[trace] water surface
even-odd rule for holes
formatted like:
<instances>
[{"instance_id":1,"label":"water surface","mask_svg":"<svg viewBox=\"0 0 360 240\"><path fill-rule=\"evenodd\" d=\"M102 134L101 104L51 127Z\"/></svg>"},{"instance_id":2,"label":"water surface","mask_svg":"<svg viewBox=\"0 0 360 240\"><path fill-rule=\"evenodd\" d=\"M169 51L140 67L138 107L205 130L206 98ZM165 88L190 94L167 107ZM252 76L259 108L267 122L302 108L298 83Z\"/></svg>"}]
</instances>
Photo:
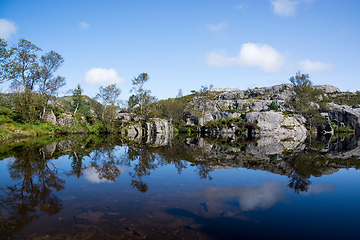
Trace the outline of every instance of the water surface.
<instances>
[{"instance_id":1,"label":"water surface","mask_svg":"<svg viewBox=\"0 0 360 240\"><path fill-rule=\"evenodd\" d=\"M0 174L0 238L21 239L207 239L341 239L356 238L360 212L360 181L358 153L358 140L355 136L325 141L308 140L295 146L290 150L285 148L286 143L263 145L259 139L249 142L242 140L190 138L180 135L170 142L154 144L144 144L107 136L68 136L64 137L47 137L4 144L1 149Z\"/></svg>"}]
</instances>

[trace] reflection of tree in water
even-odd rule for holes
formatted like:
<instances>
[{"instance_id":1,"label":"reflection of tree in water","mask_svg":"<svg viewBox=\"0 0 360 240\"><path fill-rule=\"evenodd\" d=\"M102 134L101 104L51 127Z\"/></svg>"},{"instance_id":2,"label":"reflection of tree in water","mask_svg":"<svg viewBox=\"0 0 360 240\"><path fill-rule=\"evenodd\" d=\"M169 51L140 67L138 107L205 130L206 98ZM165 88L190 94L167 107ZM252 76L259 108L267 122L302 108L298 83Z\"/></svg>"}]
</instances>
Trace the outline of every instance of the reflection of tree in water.
<instances>
[{"instance_id":1,"label":"reflection of tree in water","mask_svg":"<svg viewBox=\"0 0 360 240\"><path fill-rule=\"evenodd\" d=\"M320 167L320 161L324 161L324 158L319 154L323 148L323 144L318 142L313 142L309 141L311 142L307 142L307 146L304 150L300 152L295 155L291 155L287 160L287 162L293 171L293 173L288 176L289 180L288 187L294 190L298 194L301 192L307 192L312 182L309 179L311 176L318 177L322 176L324 168Z\"/></svg>"},{"instance_id":2,"label":"reflection of tree in water","mask_svg":"<svg viewBox=\"0 0 360 240\"><path fill-rule=\"evenodd\" d=\"M148 185L144 182L142 178L151 174L150 170L155 170L162 163L156 159L156 155L152 152L151 152L149 148L144 145L141 145L136 147L131 146L127 148L127 158L129 163L133 161L137 161L133 168L134 172L133 173L129 173L132 179L131 182L131 186L138 189L141 192L145 193L148 189Z\"/></svg>"},{"instance_id":3,"label":"reflection of tree in water","mask_svg":"<svg viewBox=\"0 0 360 240\"><path fill-rule=\"evenodd\" d=\"M115 145L110 142L105 142L92 153L93 154L92 159L90 166L96 169L100 179L105 179L109 181L115 181L116 179L121 173L119 166L121 163L120 159L116 156L115 149L116 151L116 145Z\"/></svg>"},{"instance_id":4,"label":"reflection of tree in water","mask_svg":"<svg viewBox=\"0 0 360 240\"><path fill-rule=\"evenodd\" d=\"M62 205L52 190L59 191L64 189L65 181L58 177L58 171L48 160L43 148L34 148L18 149L17 153L14 157L15 161L9 165L10 177L18 182L12 186L8 186L5 188L1 188L0 201L0 237L9 238L14 233L19 231L24 227L41 216L41 212L50 215L56 214L62 209Z\"/></svg>"},{"instance_id":5,"label":"reflection of tree in water","mask_svg":"<svg viewBox=\"0 0 360 240\"><path fill-rule=\"evenodd\" d=\"M211 172L214 170L205 165L197 165L197 170L199 175L201 179L207 179L212 180L212 176L211 178L210 173Z\"/></svg>"},{"instance_id":6,"label":"reflection of tree in water","mask_svg":"<svg viewBox=\"0 0 360 240\"><path fill-rule=\"evenodd\" d=\"M289 176L290 181L289 182L288 187L292 189L294 189L295 193L299 194L301 192L307 192L311 183L311 181L307 179L305 179L298 174L293 174Z\"/></svg>"},{"instance_id":7,"label":"reflection of tree in water","mask_svg":"<svg viewBox=\"0 0 360 240\"><path fill-rule=\"evenodd\" d=\"M180 175L183 169L187 168L187 161L192 162L191 165L197 167L197 172L201 179L207 179L211 180L210 172L213 171L208 165L207 159L208 157L202 148L197 147L191 148L181 139L175 138L170 145L158 147L151 147L147 145L129 145L127 148L125 157L123 163L129 166L134 162L133 168L134 172L130 173L131 178L132 176L131 185L136 188L141 192L146 192L149 187L144 181L143 178L150 175L152 170L156 170L159 166L163 166L171 164L175 166Z\"/></svg>"},{"instance_id":8,"label":"reflection of tree in water","mask_svg":"<svg viewBox=\"0 0 360 240\"><path fill-rule=\"evenodd\" d=\"M84 158L89 156L88 154L84 154L81 152L77 151L73 151L69 153L69 159L72 159L72 164L71 162L72 171L67 175L74 175L78 178L82 175L83 165Z\"/></svg>"}]
</instances>

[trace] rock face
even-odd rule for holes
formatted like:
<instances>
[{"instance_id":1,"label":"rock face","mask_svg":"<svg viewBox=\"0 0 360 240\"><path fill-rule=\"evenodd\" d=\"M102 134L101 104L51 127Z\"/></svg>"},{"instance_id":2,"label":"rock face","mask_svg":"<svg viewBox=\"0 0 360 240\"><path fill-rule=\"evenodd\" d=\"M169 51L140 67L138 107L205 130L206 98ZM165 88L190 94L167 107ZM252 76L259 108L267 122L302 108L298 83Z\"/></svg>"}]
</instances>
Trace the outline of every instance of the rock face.
<instances>
[{"instance_id":1,"label":"rock face","mask_svg":"<svg viewBox=\"0 0 360 240\"><path fill-rule=\"evenodd\" d=\"M254 88L252 89L243 90L228 88L215 88L208 90L211 92L220 92L220 94L216 97L220 100L233 100L246 98L255 97L262 95L279 93L284 92L292 88L292 85L288 84L279 84L281 85L277 85L269 87Z\"/></svg>"},{"instance_id":2,"label":"rock face","mask_svg":"<svg viewBox=\"0 0 360 240\"><path fill-rule=\"evenodd\" d=\"M44 120L53 123L51 124L56 124L57 122L56 117L52 110L51 111L46 113L44 117Z\"/></svg>"},{"instance_id":3,"label":"rock face","mask_svg":"<svg viewBox=\"0 0 360 240\"><path fill-rule=\"evenodd\" d=\"M282 84L273 86L243 90L228 88L215 88L208 90L217 95L212 100L208 100L207 105L207 111L203 117L198 119L193 116L187 120L187 124L190 125L204 126L208 121L240 116L239 112L249 112L241 117L246 117L248 122L254 121L258 121L258 126L261 126L261 134L268 133L292 135L302 134L306 131L304 126L306 119L300 116L290 117L283 120L280 113L268 113L270 109L270 105L274 102L281 112L287 111L291 112L295 111L286 101L295 94L292 90L293 86L289 84ZM330 122L334 122L341 126L346 126L357 131L360 131L360 108L338 105L332 103L328 105L330 109L327 113L327 122L319 127L320 133L334 133ZM355 93L346 93L340 92L340 89L331 85L314 85L313 89L320 89L324 91L324 96L328 96L332 98L347 97L355 96ZM316 108L320 109L319 104L313 103Z\"/></svg>"},{"instance_id":4,"label":"rock face","mask_svg":"<svg viewBox=\"0 0 360 240\"><path fill-rule=\"evenodd\" d=\"M291 116L286 116L280 112L269 111L267 112L253 112L247 113L242 116L246 122L256 122L260 129L260 134L264 135L269 134L287 135L287 137L291 136L295 137L298 136L301 138L307 134L307 130L295 117Z\"/></svg>"},{"instance_id":5,"label":"rock face","mask_svg":"<svg viewBox=\"0 0 360 240\"><path fill-rule=\"evenodd\" d=\"M73 114L64 113L57 119L57 123L60 125L70 127L70 128L74 126L75 125L75 121L72 115Z\"/></svg>"},{"instance_id":6,"label":"rock face","mask_svg":"<svg viewBox=\"0 0 360 240\"><path fill-rule=\"evenodd\" d=\"M160 133L169 132L173 132L173 128L172 124L170 124L168 120L156 118L152 118L148 123L145 123L145 131L149 134Z\"/></svg>"},{"instance_id":7,"label":"rock face","mask_svg":"<svg viewBox=\"0 0 360 240\"><path fill-rule=\"evenodd\" d=\"M330 104L330 109L328 113L329 119L333 122L334 122L339 126L349 126L347 127L357 130L355 131L360 131L360 108L351 108L350 106L344 105Z\"/></svg>"},{"instance_id":8,"label":"rock face","mask_svg":"<svg viewBox=\"0 0 360 240\"><path fill-rule=\"evenodd\" d=\"M147 122L142 124L140 122L132 124L125 129L122 129L121 134L126 137L130 140L139 142L143 140L147 143L157 146L161 146L166 145L170 143L173 136L173 126L165 119L154 118Z\"/></svg>"},{"instance_id":9,"label":"rock face","mask_svg":"<svg viewBox=\"0 0 360 240\"><path fill-rule=\"evenodd\" d=\"M331 85L315 85L314 88L316 89L320 89L324 91L324 93L331 93L340 92L340 89Z\"/></svg>"}]
</instances>

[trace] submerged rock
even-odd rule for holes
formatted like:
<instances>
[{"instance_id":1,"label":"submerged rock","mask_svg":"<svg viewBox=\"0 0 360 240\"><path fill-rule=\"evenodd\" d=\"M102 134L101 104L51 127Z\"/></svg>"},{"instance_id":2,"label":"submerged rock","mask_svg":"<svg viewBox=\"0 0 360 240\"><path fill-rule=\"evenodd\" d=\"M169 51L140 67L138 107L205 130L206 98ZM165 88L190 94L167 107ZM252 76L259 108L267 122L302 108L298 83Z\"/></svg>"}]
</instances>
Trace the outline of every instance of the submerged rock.
<instances>
[{"instance_id":1,"label":"submerged rock","mask_svg":"<svg viewBox=\"0 0 360 240\"><path fill-rule=\"evenodd\" d=\"M85 213L81 213L75 217L77 218L87 220L92 222L96 222L100 220L100 218L105 214L101 212L87 212Z\"/></svg>"}]
</instances>

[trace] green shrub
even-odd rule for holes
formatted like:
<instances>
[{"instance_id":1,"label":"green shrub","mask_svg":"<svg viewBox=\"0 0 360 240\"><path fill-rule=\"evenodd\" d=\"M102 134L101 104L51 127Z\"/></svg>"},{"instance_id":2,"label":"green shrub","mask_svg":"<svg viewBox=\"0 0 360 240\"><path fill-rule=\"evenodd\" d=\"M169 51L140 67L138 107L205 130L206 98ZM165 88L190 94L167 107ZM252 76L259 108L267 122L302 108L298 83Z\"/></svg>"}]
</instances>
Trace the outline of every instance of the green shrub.
<instances>
[{"instance_id":1,"label":"green shrub","mask_svg":"<svg viewBox=\"0 0 360 240\"><path fill-rule=\"evenodd\" d=\"M269 106L269 110L273 110L278 111L279 110L277 105L273 100Z\"/></svg>"}]
</instances>

